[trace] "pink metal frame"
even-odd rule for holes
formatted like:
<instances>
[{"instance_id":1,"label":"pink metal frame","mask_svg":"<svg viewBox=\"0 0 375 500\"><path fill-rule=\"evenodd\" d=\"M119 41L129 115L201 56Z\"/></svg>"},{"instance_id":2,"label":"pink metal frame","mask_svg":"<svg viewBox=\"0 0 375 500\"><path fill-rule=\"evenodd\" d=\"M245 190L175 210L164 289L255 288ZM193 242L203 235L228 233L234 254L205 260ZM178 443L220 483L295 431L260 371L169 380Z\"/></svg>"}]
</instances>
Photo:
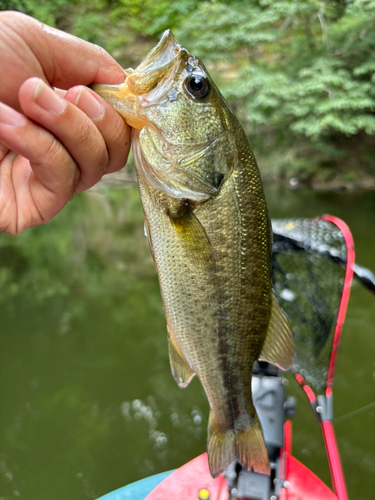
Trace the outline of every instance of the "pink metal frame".
<instances>
[{"instance_id":1,"label":"pink metal frame","mask_svg":"<svg viewBox=\"0 0 375 500\"><path fill-rule=\"evenodd\" d=\"M344 323L349 300L354 269L355 257L354 242L350 231L347 225L340 219L336 217L328 215L324 215L321 219L335 224L343 234L347 248L347 257L346 270L342 295L336 325L330 362L326 386L327 384L327 396L331 395L331 389L333 381L335 364L340 340Z\"/></svg>"},{"instance_id":2,"label":"pink metal frame","mask_svg":"<svg viewBox=\"0 0 375 500\"><path fill-rule=\"evenodd\" d=\"M336 362L340 340L345 319L350 293L354 269L355 255L353 238L347 225L340 219L336 217L328 215L323 215L321 219L335 224L343 234L347 248L346 265L346 270L343 289L334 335L330 360L326 384L326 398L332 398L332 387ZM320 423L329 464L332 481L334 490L337 496L338 500L348 500L348 498L343 471L336 439L333 426L331 421L326 419L321 419ZM294 376L306 394L315 412L317 404L317 400L312 388L308 385L299 373Z\"/></svg>"},{"instance_id":3,"label":"pink metal frame","mask_svg":"<svg viewBox=\"0 0 375 500\"><path fill-rule=\"evenodd\" d=\"M329 464L332 481L334 490L337 496L338 500L348 500L348 498L345 481L338 447L332 422L329 420L325 420L321 422L321 428Z\"/></svg>"}]
</instances>

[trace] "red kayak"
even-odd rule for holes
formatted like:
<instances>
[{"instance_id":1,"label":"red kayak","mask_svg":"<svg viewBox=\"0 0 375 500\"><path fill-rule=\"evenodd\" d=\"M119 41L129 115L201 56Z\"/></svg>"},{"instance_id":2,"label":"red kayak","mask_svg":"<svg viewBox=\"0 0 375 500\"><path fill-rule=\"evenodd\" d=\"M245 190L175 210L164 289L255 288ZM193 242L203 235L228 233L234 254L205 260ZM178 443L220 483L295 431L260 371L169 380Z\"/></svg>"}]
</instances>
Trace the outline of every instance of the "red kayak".
<instances>
[{"instance_id":1,"label":"red kayak","mask_svg":"<svg viewBox=\"0 0 375 500\"><path fill-rule=\"evenodd\" d=\"M195 500L229 500L230 496L227 479L221 475L215 479L211 477L208 467L206 452L175 471L165 479L150 493L146 496L145 500L170 500L174 499ZM279 492L278 497L267 497L272 499L289 500L334 500L338 498L319 478L300 462L291 455L291 421L285 423L284 432L285 444L281 452L281 461L283 469L282 487ZM256 484L248 485L243 481L244 485L240 485L236 492L231 492L233 498L240 500L259 500L264 498L264 491L260 490L256 493ZM247 496L246 491L239 490L248 487L249 490L254 489L252 496ZM263 476L260 474L250 473L256 476ZM268 476L264 477L268 482Z\"/></svg>"}]
</instances>

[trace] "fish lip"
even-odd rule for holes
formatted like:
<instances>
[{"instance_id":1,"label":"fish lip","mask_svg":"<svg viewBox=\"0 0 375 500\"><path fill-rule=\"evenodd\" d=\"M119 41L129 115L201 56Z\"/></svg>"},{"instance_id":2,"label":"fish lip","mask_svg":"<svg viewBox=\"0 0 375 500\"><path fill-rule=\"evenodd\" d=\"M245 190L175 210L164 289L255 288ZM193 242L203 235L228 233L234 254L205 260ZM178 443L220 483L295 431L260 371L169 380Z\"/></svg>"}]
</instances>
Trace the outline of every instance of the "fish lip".
<instances>
[{"instance_id":1,"label":"fish lip","mask_svg":"<svg viewBox=\"0 0 375 500\"><path fill-rule=\"evenodd\" d=\"M134 70L125 70L126 79L124 83L119 85L93 85L92 89L113 105L131 127L141 130L147 124L147 120L145 116L145 109L156 104L167 95L163 92L163 88L158 85L160 81L171 78L174 73L179 70L180 64L188 58L188 52L178 44L170 30L166 30L160 40L156 47L152 49L141 64Z\"/></svg>"},{"instance_id":2,"label":"fish lip","mask_svg":"<svg viewBox=\"0 0 375 500\"><path fill-rule=\"evenodd\" d=\"M151 70L159 68L173 61L177 56L181 50L184 50L180 44L176 40L171 30L167 29L163 34L157 45L149 52L144 60L135 70L137 73L142 72L147 72Z\"/></svg>"},{"instance_id":3,"label":"fish lip","mask_svg":"<svg viewBox=\"0 0 375 500\"><path fill-rule=\"evenodd\" d=\"M135 96L142 96L151 92L165 76L171 73L179 64L179 62L188 52L179 45L170 30L166 30L162 36L158 44L148 54L143 62L128 76L127 83L129 89Z\"/></svg>"}]
</instances>

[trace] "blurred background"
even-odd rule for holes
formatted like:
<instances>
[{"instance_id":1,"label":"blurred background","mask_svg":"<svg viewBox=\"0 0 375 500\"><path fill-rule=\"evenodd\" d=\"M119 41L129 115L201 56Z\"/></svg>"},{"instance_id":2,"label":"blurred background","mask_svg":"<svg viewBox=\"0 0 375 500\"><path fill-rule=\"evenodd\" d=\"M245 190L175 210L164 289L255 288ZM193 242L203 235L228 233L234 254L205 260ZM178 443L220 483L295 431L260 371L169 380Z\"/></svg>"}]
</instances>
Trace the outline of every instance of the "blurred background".
<instances>
[{"instance_id":1,"label":"blurred background","mask_svg":"<svg viewBox=\"0 0 375 500\"><path fill-rule=\"evenodd\" d=\"M143 217L131 160L121 176L77 197L50 223L15 236L0 234L0 500L92 499L142 477L177 467L205 451L208 404L197 379L185 390L179 390L170 373L165 325L157 279L143 229ZM264 180L271 217L307 217L329 212L346 220L353 232L359 264L375 269L375 1L300 1L94 0L0 0L0 10L20 10L46 23L102 46L125 67L136 67L167 27L172 29L180 43L202 59L249 135ZM375 371L375 298L355 283L344 331L335 382L335 425L350 497L357 500L371 500L375 486L375 412L374 393ZM290 379L289 393L298 396L298 414L294 421L293 454L330 485L329 473L320 432L307 402Z\"/></svg>"}]
</instances>

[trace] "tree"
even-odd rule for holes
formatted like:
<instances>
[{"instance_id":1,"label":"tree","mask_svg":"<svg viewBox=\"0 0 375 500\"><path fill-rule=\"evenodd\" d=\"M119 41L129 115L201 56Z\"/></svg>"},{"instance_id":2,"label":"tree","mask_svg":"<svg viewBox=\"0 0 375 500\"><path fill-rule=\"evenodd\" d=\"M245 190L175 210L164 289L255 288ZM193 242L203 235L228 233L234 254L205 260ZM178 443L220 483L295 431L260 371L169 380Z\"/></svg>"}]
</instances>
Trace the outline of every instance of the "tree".
<instances>
[{"instance_id":1,"label":"tree","mask_svg":"<svg viewBox=\"0 0 375 500\"><path fill-rule=\"evenodd\" d=\"M316 176L327 178L342 175L348 178L365 174L375 175L375 156L372 145L375 132L375 63L373 59L375 48L375 0L216 0L211 1L185 0L93 0L5 0L0 3L1 8L15 8L92 42L101 44L125 66L136 66L158 39L164 29L171 28L181 44L203 60L243 124L259 157L263 174L293 176L308 178Z\"/></svg>"}]
</instances>

